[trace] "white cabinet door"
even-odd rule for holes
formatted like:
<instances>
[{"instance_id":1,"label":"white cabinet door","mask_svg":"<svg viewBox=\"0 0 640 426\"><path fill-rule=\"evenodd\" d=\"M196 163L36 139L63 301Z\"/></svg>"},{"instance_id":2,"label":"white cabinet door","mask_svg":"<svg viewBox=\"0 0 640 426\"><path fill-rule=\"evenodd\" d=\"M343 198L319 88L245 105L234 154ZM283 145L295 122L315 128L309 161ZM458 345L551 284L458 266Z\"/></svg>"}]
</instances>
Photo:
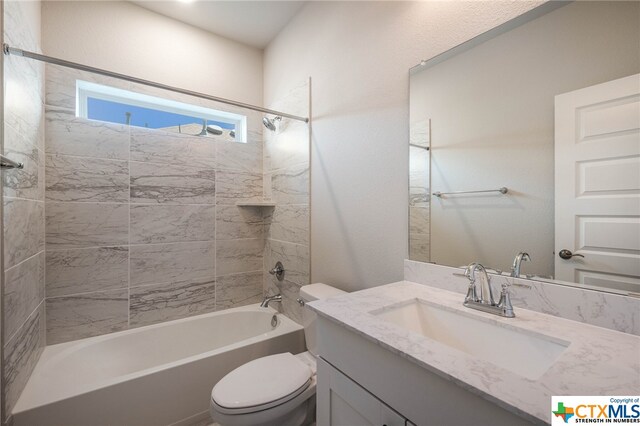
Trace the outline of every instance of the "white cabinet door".
<instances>
[{"instance_id":1,"label":"white cabinet door","mask_svg":"<svg viewBox=\"0 0 640 426\"><path fill-rule=\"evenodd\" d=\"M555 279L630 291L640 292L640 74L623 78L556 96L555 103ZM578 256L570 257L570 253L560 251L567 250Z\"/></svg>"},{"instance_id":2,"label":"white cabinet door","mask_svg":"<svg viewBox=\"0 0 640 426\"><path fill-rule=\"evenodd\" d=\"M317 426L405 426L409 424L406 419L397 413L363 388L326 362L320 358L318 362L317 407Z\"/></svg>"}]
</instances>

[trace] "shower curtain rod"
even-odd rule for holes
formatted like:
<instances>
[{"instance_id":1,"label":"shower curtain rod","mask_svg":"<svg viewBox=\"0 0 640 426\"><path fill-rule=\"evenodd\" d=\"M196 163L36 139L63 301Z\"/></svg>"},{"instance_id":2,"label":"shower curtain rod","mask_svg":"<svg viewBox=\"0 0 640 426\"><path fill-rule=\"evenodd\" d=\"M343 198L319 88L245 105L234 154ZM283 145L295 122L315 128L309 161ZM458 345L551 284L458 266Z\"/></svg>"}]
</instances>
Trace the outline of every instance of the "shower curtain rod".
<instances>
[{"instance_id":1,"label":"shower curtain rod","mask_svg":"<svg viewBox=\"0 0 640 426\"><path fill-rule=\"evenodd\" d=\"M185 89L179 88L134 77L101 69L81 64L12 47L5 43L3 45L3 51L5 55L13 55L20 56L70 68L128 81L183 94L239 107L305 122L309 123L309 118L294 115L253 105L201 93Z\"/></svg>"}]
</instances>

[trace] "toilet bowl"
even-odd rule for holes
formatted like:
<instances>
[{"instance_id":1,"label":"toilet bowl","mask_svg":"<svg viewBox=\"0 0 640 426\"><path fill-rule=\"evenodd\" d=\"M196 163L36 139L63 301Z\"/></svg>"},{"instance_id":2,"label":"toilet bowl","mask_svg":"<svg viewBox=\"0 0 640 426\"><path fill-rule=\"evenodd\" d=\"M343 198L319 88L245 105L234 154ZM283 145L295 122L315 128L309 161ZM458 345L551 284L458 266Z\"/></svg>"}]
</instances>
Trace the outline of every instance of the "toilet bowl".
<instances>
[{"instance_id":1,"label":"toilet bowl","mask_svg":"<svg viewBox=\"0 0 640 426\"><path fill-rule=\"evenodd\" d=\"M312 423L315 419L316 359L315 314L306 307L303 310L303 322L307 347L308 351L300 354L283 353L264 357L251 361L235 369L220 380L214 387L211 393L210 411L212 419L223 426L298 426ZM324 284L319 283L303 286L300 290L300 297L305 303L345 293L340 290Z\"/></svg>"}]
</instances>

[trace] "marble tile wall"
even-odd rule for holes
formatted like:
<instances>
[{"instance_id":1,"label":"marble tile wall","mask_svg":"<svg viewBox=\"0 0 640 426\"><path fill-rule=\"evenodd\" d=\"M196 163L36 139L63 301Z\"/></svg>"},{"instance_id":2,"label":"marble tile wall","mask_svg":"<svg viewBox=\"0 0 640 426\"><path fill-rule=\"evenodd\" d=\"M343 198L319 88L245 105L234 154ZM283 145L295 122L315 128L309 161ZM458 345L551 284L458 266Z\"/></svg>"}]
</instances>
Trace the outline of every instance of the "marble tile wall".
<instances>
[{"instance_id":1,"label":"marble tile wall","mask_svg":"<svg viewBox=\"0 0 640 426\"><path fill-rule=\"evenodd\" d=\"M238 207L235 203L261 199L263 191L262 168L262 130L260 136L251 145L235 146L229 142L221 142L218 146L217 152L219 156L216 177L217 190L216 205L216 309L223 309L260 302L263 295L262 281L264 238L264 221L262 209L257 207ZM258 124L261 128L262 115L255 115Z\"/></svg>"},{"instance_id":2,"label":"marble tile wall","mask_svg":"<svg viewBox=\"0 0 640 426\"><path fill-rule=\"evenodd\" d=\"M263 151L261 115L185 96L54 66L47 66L45 95L46 237L46 312L47 344L54 344L261 301L263 291L264 219L261 210L238 207L236 202L262 198L263 191ZM75 116L75 83L77 79L89 81L180 101L248 115L248 142L242 143L81 119Z\"/></svg>"},{"instance_id":3,"label":"marble tile wall","mask_svg":"<svg viewBox=\"0 0 640 426\"><path fill-rule=\"evenodd\" d=\"M25 165L23 170L2 171L4 204L3 230L4 234L4 292L2 300L4 313L4 344L3 383L6 396L5 406L2 411L6 421L37 362L45 344L44 331L45 260L44 249L44 171L45 165L43 119L43 84L44 68L36 62L13 56L3 56L5 97L4 102L4 155ZM35 6L24 2L6 1L4 5L4 35L6 43L33 51L40 51L40 40L36 30L41 24L28 9Z\"/></svg>"},{"instance_id":4,"label":"marble tile wall","mask_svg":"<svg viewBox=\"0 0 640 426\"><path fill-rule=\"evenodd\" d=\"M276 132L265 130L264 167L265 197L274 200L277 206L265 211L264 284L265 291L268 295L279 293L284 297L279 307L284 314L301 323L301 306L295 301L299 296L300 286L309 284L310 278L309 204L310 200L309 183L310 127L305 123L284 118L278 123ZM306 82L295 87L292 91L268 107L302 116L309 116L309 83ZM266 272L281 260L285 269L285 277L282 282Z\"/></svg>"},{"instance_id":5,"label":"marble tile wall","mask_svg":"<svg viewBox=\"0 0 640 426\"><path fill-rule=\"evenodd\" d=\"M430 213L429 206L430 175L429 171L430 163L430 154L426 148L430 148L430 119L411 122L410 128L409 167L410 179L409 192L409 259L426 262L430 260Z\"/></svg>"}]
</instances>

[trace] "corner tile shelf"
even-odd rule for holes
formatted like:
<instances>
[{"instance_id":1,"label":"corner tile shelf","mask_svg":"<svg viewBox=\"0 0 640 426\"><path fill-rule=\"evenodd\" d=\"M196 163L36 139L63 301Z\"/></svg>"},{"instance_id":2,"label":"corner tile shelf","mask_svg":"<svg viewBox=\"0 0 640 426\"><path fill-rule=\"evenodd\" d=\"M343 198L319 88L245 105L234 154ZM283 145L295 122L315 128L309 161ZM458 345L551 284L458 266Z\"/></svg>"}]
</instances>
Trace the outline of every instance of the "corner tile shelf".
<instances>
[{"instance_id":1,"label":"corner tile shelf","mask_svg":"<svg viewBox=\"0 0 640 426\"><path fill-rule=\"evenodd\" d=\"M236 206L241 207L275 207L277 203L270 201L247 201L245 202L238 202L237 201Z\"/></svg>"}]
</instances>

